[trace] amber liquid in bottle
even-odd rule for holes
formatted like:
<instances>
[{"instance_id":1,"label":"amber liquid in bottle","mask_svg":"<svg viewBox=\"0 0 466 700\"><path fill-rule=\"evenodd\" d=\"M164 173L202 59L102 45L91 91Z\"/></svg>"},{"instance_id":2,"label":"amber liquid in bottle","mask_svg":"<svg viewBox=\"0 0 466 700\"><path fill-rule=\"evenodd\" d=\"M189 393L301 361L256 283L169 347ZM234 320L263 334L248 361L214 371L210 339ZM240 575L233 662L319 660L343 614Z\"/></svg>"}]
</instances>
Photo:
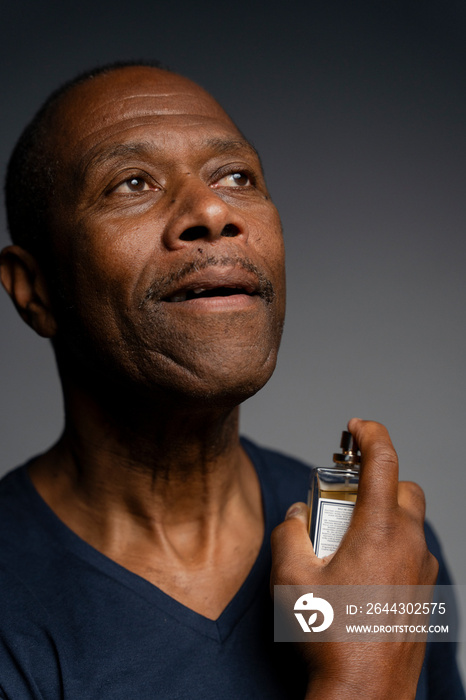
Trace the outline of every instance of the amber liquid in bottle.
<instances>
[{"instance_id":1,"label":"amber liquid in bottle","mask_svg":"<svg viewBox=\"0 0 466 700\"><path fill-rule=\"evenodd\" d=\"M352 514L352 510L356 501L358 488L360 455L353 437L348 431L343 431L341 442L342 453L333 454L334 465L330 467L318 467L313 469L309 494L310 520L310 535L317 557L324 557L334 552L338 547L340 542L348 527Z\"/></svg>"}]
</instances>

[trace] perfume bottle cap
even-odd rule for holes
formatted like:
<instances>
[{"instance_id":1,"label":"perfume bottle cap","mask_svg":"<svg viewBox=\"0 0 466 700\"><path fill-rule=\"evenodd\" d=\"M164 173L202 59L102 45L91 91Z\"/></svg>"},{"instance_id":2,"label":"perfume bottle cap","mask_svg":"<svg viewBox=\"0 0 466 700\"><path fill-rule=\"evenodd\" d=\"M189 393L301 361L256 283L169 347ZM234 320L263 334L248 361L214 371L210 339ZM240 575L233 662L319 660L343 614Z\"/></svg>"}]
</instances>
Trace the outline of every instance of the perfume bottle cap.
<instances>
[{"instance_id":1,"label":"perfume bottle cap","mask_svg":"<svg viewBox=\"0 0 466 700\"><path fill-rule=\"evenodd\" d=\"M356 465L360 464L361 458L356 440L349 431L343 431L342 434L340 445L342 449L342 453L334 453L333 458L334 462L337 463L351 465Z\"/></svg>"}]
</instances>

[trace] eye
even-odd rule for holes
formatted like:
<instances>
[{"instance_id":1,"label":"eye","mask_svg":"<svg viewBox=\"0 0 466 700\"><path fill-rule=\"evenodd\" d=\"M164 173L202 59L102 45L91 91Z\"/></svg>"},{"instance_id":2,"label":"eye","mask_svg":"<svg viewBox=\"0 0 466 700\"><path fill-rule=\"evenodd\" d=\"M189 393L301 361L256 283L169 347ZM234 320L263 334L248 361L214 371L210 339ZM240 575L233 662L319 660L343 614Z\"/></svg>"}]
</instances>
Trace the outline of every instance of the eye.
<instances>
[{"instance_id":1,"label":"eye","mask_svg":"<svg viewBox=\"0 0 466 700\"><path fill-rule=\"evenodd\" d=\"M251 180L247 173L243 172L234 172L226 175L217 180L214 186L217 187L245 187L252 185Z\"/></svg>"},{"instance_id":2,"label":"eye","mask_svg":"<svg viewBox=\"0 0 466 700\"><path fill-rule=\"evenodd\" d=\"M113 188L113 192L122 193L138 193L142 192L156 189L155 186L148 182L146 178L139 176L135 176L128 178Z\"/></svg>"}]
</instances>

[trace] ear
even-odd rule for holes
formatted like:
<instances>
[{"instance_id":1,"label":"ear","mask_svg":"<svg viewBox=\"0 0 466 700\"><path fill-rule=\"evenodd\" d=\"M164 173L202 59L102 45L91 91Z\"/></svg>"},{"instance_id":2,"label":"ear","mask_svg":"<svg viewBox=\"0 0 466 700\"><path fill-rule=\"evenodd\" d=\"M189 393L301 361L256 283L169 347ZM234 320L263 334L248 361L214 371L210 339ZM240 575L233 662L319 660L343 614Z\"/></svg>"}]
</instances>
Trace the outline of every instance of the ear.
<instances>
[{"instance_id":1,"label":"ear","mask_svg":"<svg viewBox=\"0 0 466 700\"><path fill-rule=\"evenodd\" d=\"M0 275L2 284L13 301L18 312L26 323L32 327L38 334L44 337L53 337L57 329L56 322L52 312L49 293L44 276L35 258L24 249L16 245L12 245L5 248L0 255Z\"/></svg>"}]
</instances>

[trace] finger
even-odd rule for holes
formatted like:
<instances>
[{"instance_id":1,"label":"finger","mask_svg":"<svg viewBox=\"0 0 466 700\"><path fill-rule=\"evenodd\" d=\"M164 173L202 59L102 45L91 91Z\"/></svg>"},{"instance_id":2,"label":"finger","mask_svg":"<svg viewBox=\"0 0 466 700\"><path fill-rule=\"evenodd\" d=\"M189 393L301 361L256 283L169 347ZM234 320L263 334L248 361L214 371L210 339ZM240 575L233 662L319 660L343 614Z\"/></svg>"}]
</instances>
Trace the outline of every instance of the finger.
<instances>
[{"instance_id":1,"label":"finger","mask_svg":"<svg viewBox=\"0 0 466 700\"><path fill-rule=\"evenodd\" d=\"M300 521L305 525L307 532L309 525L309 518L310 516L309 509L305 503L301 502L297 502L288 508L287 512L285 516L285 520L295 519Z\"/></svg>"},{"instance_id":2,"label":"finger","mask_svg":"<svg viewBox=\"0 0 466 700\"><path fill-rule=\"evenodd\" d=\"M375 503L378 511L385 508L394 508L398 503L398 458L386 428L379 423L352 418L348 424L348 428L353 435L361 451L361 466L357 504L358 511L368 503L373 510Z\"/></svg>"},{"instance_id":3,"label":"finger","mask_svg":"<svg viewBox=\"0 0 466 700\"><path fill-rule=\"evenodd\" d=\"M284 522L275 528L272 533L271 539L272 555L275 583L282 583L293 584L294 573L301 568L303 562L309 563L314 559L318 561L313 549L308 530L309 510L305 503L294 503L288 510Z\"/></svg>"},{"instance_id":4,"label":"finger","mask_svg":"<svg viewBox=\"0 0 466 700\"><path fill-rule=\"evenodd\" d=\"M399 482L398 489L398 502L399 506L410 513L414 520L423 525L425 518L426 503L424 493L420 486L413 482Z\"/></svg>"}]
</instances>

